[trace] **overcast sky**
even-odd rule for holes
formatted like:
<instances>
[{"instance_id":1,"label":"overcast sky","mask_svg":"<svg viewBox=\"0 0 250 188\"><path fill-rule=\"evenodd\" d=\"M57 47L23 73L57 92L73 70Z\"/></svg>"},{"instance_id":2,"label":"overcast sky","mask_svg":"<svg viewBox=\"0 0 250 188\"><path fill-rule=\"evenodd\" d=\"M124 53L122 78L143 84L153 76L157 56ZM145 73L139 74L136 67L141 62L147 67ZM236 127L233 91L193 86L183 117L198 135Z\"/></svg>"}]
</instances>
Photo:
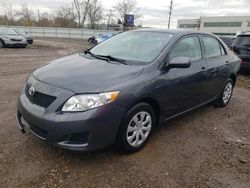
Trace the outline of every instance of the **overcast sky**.
<instances>
[{"instance_id":1,"label":"overcast sky","mask_svg":"<svg viewBox=\"0 0 250 188\"><path fill-rule=\"evenodd\" d=\"M250 16L250 0L174 0L173 9L173 17L171 25L174 28L178 19L189 18L198 18L201 16ZM138 0L139 14L142 15L140 19L137 20L137 23L144 25L142 26L159 27L167 27L170 0ZM26 1L30 7L35 9L46 10L52 11L63 6L71 5L72 0L9 0L13 5L17 6ZM100 0L103 4L106 9L110 9L114 4L117 0ZM0 0L0 7L4 2L8 2L5 0Z\"/></svg>"}]
</instances>

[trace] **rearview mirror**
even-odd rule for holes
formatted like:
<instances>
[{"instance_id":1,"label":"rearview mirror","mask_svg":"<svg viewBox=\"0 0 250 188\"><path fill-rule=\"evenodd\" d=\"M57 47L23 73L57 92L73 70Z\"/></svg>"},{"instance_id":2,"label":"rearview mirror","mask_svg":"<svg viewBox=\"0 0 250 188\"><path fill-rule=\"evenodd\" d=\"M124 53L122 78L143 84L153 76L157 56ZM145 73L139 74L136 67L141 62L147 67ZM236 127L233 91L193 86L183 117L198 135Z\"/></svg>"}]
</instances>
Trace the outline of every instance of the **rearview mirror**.
<instances>
[{"instance_id":1,"label":"rearview mirror","mask_svg":"<svg viewBox=\"0 0 250 188\"><path fill-rule=\"evenodd\" d=\"M173 57L175 58L171 59L167 66L167 67L172 68L189 68L191 65L191 59L187 57Z\"/></svg>"}]
</instances>

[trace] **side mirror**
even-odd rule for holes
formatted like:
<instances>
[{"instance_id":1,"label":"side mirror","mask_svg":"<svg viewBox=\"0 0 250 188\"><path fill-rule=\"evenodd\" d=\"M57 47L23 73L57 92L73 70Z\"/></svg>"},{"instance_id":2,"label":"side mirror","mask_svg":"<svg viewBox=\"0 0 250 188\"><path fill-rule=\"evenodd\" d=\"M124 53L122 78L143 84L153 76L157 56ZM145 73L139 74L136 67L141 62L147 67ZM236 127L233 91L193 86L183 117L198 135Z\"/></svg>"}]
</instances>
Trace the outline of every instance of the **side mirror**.
<instances>
[{"instance_id":1,"label":"side mirror","mask_svg":"<svg viewBox=\"0 0 250 188\"><path fill-rule=\"evenodd\" d=\"M174 57L174 58L170 60L170 61L167 65L167 67L172 68L189 68L191 65L191 59L188 57Z\"/></svg>"}]
</instances>

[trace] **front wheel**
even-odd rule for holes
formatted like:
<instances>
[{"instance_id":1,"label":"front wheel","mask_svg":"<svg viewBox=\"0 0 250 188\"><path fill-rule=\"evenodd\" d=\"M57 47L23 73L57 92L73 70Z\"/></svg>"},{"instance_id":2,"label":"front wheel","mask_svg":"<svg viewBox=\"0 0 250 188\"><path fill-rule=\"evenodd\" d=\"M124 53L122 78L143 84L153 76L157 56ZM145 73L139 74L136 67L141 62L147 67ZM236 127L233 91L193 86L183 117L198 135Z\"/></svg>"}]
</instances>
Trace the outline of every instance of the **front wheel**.
<instances>
[{"instance_id":1,"label":"front wheel","mask_svg":"<svg viewBox=\"0 0 250 188\"><path fill-rule=\"evenodd\" d=\"M0 41L0 48L4 48L5 47L5 43L2 41Z\"/></svg>"},{"instance_id":2,"label":"front wheel","mask_svg":"<svg viewBox=\"0 0 250 188\"><path fill-rule=\"evenodd\" d=\"M229 78L226 83L220 96L215 102L215 106L218 107L223 107L227 106L228 102L229 103L233 93L234 83L232 79L230 78Z\"/></svg>"},{"instance_id":3,"label":"front wheel","mask_svg":"<svg viewBox=\"0 0 250 188\"><path fill-rule=\"evenodd\" d=\"M125 116L123 121L120 127L117 138L116 145L118 149L125 153L131 153L135 152L139 150L143 147L150 137L152 133L155 126L156 121L155 120L155 114L153 109L149 104L145 103L139 103L129 110Z\"/></svg>"}]
</instances>

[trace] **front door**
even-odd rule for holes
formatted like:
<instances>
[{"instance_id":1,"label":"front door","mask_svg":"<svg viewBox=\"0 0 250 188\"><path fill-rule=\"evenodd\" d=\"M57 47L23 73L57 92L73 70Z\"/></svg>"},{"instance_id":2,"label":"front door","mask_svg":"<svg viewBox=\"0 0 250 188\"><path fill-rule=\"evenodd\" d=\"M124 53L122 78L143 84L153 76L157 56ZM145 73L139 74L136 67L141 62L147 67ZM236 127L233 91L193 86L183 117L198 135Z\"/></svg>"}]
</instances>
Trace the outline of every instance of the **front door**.
<instances>
[{"instance_id":1,"label":"front door","mask_svg":"<svg viewBox=\"0 0 250 188\"><path fill-rule=\"evenodd\" d=\"M162 102L162 107L164 112L165 112L164 116L167 118L171 117L201 104L204 95L203 90L205 82L205 74L206 64L203 60L200 40L198 36L194 35L190 35L181 39L176 45L168 57L168 61L175 57L189 57L191 60L191 67L187 68L176 68L170 69L164 74L162 74L160 79L163 84L161 90L159 94Z\"/></svg>"}]
</instances>

